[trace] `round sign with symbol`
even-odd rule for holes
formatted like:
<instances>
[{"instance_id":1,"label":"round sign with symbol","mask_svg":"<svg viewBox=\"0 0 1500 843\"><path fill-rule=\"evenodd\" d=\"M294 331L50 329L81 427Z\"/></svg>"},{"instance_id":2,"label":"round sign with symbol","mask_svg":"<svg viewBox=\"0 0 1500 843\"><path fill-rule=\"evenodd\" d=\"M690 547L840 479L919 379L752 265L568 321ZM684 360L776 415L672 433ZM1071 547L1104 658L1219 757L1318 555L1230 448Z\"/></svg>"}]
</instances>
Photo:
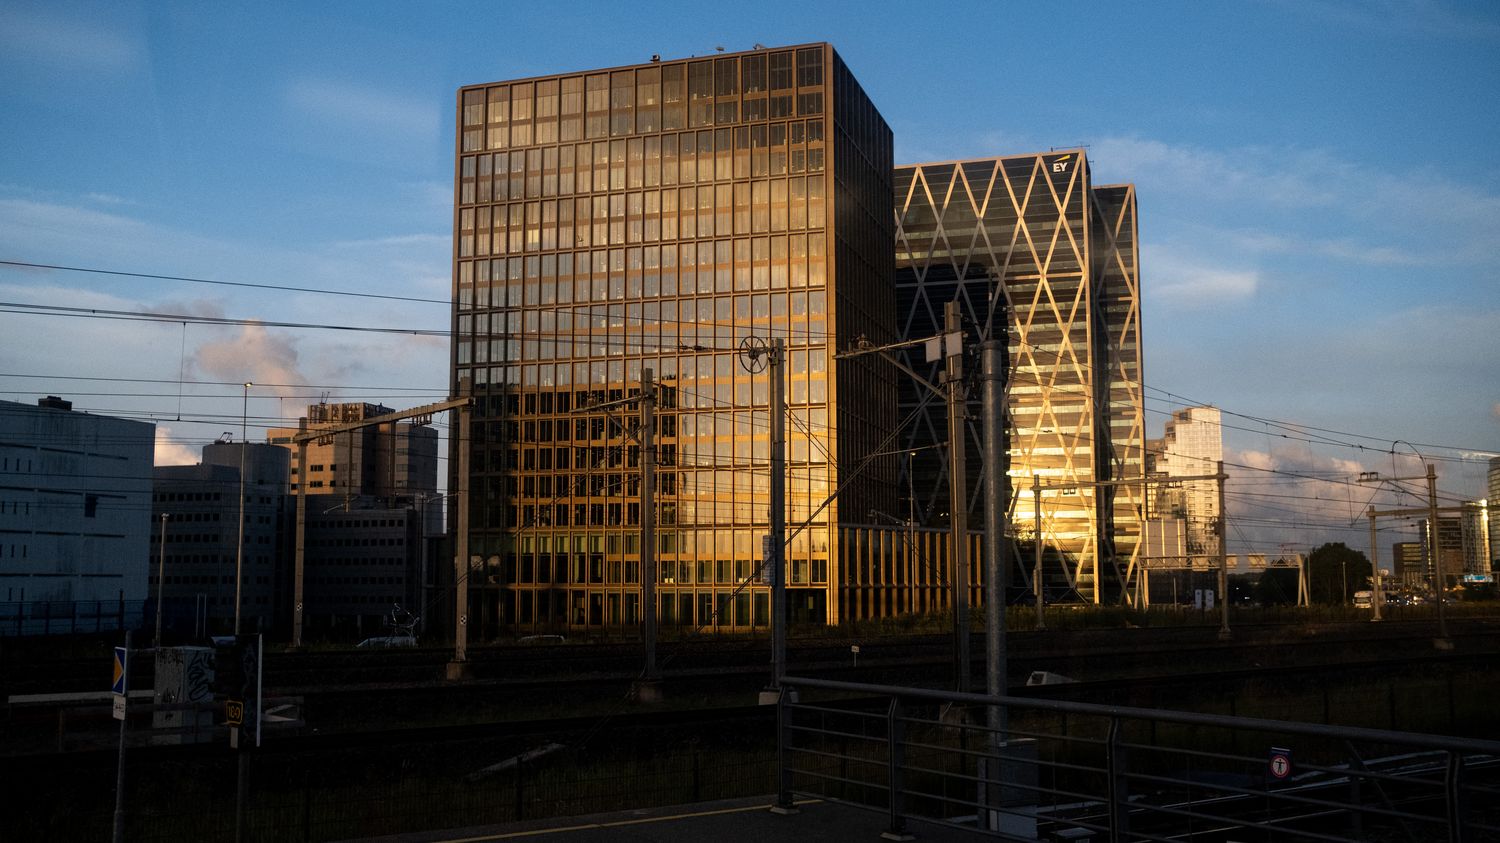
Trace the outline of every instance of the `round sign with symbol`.
<instances>
[{"instance_id":1,"label":"round sign with symbol","mask_svg":"<svg viewBox=\"0 0 1500 843\"><path fill-rule=\"evenodd\" d=\"M1291 774L1292 764L1289 750L1279 749L1273 749L1269 756L1269 772L1272 778L1279 780L1285 779Z\"/></svg>"}]
</instances>

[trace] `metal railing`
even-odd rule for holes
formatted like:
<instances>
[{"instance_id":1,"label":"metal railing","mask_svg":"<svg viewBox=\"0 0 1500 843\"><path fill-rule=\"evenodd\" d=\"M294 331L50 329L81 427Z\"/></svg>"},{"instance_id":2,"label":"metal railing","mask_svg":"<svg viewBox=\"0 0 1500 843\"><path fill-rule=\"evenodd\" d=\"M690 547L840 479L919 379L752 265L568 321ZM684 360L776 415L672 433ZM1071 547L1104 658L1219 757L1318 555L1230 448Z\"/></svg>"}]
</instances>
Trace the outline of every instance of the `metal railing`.
<instances>
[{"instance_id":1,"label":"metal railing","mask_svg":"<svg viewBox=\"0 0 1500 843\"><path fill-rule=\"evenodd\" d=\"M90 634L140 628L148 614L148 601L118 599L59 601L0 602L0 637Z\"/></svg>"},{"instance_id":2,"label":"metal railing","mask_svg":"<svg viewBox=\"0 0 1500 843\"><path fill-rule=\"evenodd\" d=\"M778 805L789 808L798 796L850 803L890 813L889 834L904 835L908 819L921 819L985 832L1003 839L1150 841L1210 840L1323 841L1414 840L1500 840L1500 742L1347 727L794 678L786 678L778 709ZM985 724L1006 722L1003 731Z\"/></svg>"}]
</instances>

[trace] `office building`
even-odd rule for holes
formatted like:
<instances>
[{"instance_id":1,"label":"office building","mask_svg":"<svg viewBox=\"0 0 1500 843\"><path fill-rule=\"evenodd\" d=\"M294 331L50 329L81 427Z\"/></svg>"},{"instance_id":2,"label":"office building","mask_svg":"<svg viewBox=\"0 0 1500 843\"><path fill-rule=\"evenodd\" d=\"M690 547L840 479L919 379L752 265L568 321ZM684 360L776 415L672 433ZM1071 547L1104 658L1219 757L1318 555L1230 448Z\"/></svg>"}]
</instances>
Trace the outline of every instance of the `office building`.
<instances>
[{"instance_id":1,"label":"office building","mask_svg":"<svg viewBox=\"0 0 1500 843\"><path fill-rule=\"evenodd\" d=\"M1409 588L1420 587L1429 582L1429 578L1425 556L1424 541L1405 541L1392 544L1392 574L1395 580L1400 586Z\"/></svg>"},{"instance_id":2,"label":"office building","mask_svg":"<svg viewBox=\"0 0 1500 843\"><path fill-rule=\"evenodd\" d=\"M306 468L297 464L297 447L291 443L299 428L273 428L267 431L267 442L285 447L291 454L291 490L294 494L303 483L308 494L340 495L349 498L367 496L385 499L388 503L436 493L438 434L432 426L399 420L331 435L327 440L308 443ZM304 421L310 431L395 413L391 408L367 402L309 404Z\"/></svg>"},{"instance_id":3,"label":"office building","mask_svg":"<svg viewBox=\"0 0 1500 843\"><path fill-rule=\"evenodd\" d=\"M1491 571L1488 526L1489 515L1487 500L1481 499L1464 503L1459 516L1461 524L1461 538L1463 559L1461 573L1467 576L1475 577L1488 575Z\"/></svg>"},{"instance_id":4,"label":"office building","mask_svg":"<svg viewBox=\"0 0 1500 843\"><path fill-rule=\"evenodd\" d=\"M1493 513L1489 513L1487 528L1490 566L1492 570L1500 570L1500 518ZM1491 457L1488 462L1487 471L1487 501L1493 505L1500 505L1500 457Z\"/></svg>"},{"instance_id":5,"label":"office building","mask_svg":"<svg viewBox=\"0 0 1500 843\"><path fill-rule=\"evenodd\" d=\"M1007 532L1020 559L1031 559L1034 536L1033 478L1040 478L1041 538L1050 566L1043 576L1050 593L1069 593L1089 602L1119 599L1120 590L1135 583L1145 503L1142 485L1099 487L1095 482L1143 477L1144 441L1135 196L1132 185L1094 186L1085 152L1073 151L902 166L895 172L897 331L908 340L940 334L945 304L960 301L965 336L973 347L988 339L1006 344L1010 493ZM941 400L927 401L926 388L904 377L900 397L902 417L918 416L902 433L901 518L924 524L945 524L952 504L948 498L945 408ZM980 410L975 389L969 402L966 505L973 528L982 527ZM937 384L941 362L928 362L920 345L904 352L906 365Z\"/></svg>"},{"instance_id":6,"label":"office building","mask_svg":"<svg viewBox=\"0 0 1500 843\"><path fill-rule=\"evenodd\" d=\"M648 369L659 386L656 430L659 618L665 627L742 628L769 623L768 592L756 575L769 516L769 377L759 347L778 339L786 343L788 569L793 617L835 623L845 609L839 558L840 521L894 508L895 461L883 457L861 467L896 427L894 372L870 358L836 359L861 336L877 343L893 339L891 131L831 45L810 44L462 87L457 102L452 390L475 396L469 476L450 481L471 490L471 634L518 628L635 626L641 619L639 443L635 399Z\"/></svg>"},{"instance_id":7,"label":"office building","mask_svg":"<svg viewBox=\"0 0 1500 843\"><path fill-rule=\"evenodd\" d=\"M146 572L154 433L151 423L74 412L71 403L51 395L32 405L0 400L0 600L5 601L0 623L7 634L68 633L85 629L117 629L138 622L147 594Z\"/></svg>"},{"instance_id":8,"label":"office building","mask_svg":"<svg viewBox=\"0 0 1500 843\"><path fill-rule=\"evenodd\" d=\"M357 638L388 633L387 622L393 610L421 616L426 610L420 585L423 581L420 517L415 507L382 507L374 499L357 499L348 511L338 505L329 510L319 505L336 497L327 495L311 497L306 526L304 617L308 635Z\"/></svg>"},{"instance_id":9,"label":"office building","mask_svg":"<svg viewBox=\"0 0 1500 843\"><path fill-rule=\"evenodd\" d=\"M1165 424L1163 438L1149 441L1147 448L1148 475L1159 478L1150 488L1148 496L1152 518L1174 518L1182 521L1188 557L1217 557L1219 552L1217 528L1219 515L1218 483L1213 480L1186 480L1167 483L1173 477L1199 477L1216 473L1223 456L1221 417L1219 409L1211 407L1191 407L1174 411Z\"/></svg>"},{"instance_id":10,"label":"office building","mask_svg":"<svg viewBox=\"0 0 1500 843\"><path fill-rule=\"evenodd\" d=\"M286 609L281 586L286 574L279 563L287 558L289 457L286 449L272 445L221 441L205 446L201 463L193 465L156 466L154 472L151 511L150 597L155 601L160 570L164 627L179 635L225 634L233 632L237 611L242 632L269 631ZM238 498L243 492L243 509Z\"/></svg>"}]
</instances>

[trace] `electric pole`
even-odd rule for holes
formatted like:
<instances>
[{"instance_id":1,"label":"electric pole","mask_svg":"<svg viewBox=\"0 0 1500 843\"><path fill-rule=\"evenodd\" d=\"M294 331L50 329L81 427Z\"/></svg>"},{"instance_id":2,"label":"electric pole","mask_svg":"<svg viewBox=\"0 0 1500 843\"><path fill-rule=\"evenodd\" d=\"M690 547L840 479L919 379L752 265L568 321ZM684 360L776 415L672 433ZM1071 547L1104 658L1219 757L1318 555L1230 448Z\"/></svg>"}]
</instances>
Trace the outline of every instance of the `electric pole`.
<instances>
[{"instance_id":1,"label":"electric pole","mask_svg":"<svg viewBox=\"0 0 1500 843\"><path fill-rule=\"evenodd\" d=\"M773 645L773 688L780 692L786 666L787 602L785 552L785 452L784 339L777 338L772 341L767 368L770 379L770 474L769 551L772 574L772 588L771 601Z\"/></svg>"},{"instance_id":2,"label":"electric pole","mask_svg":"<svg viewBox=\"0 0 1500 843\"><path fill-rule=\"evenodd\" d=\"M1373 504L1368 507L1368 515L1370 523L1370 558L1372 570L1372 621L1377 622L1382 620L1382 612L1383 596L1378 558L1377 543L1376 513Z\"/></svg>"},{"instance_id":3,"label":"electric pole","mask_svg":"<svg viewBox=\"0 0 1500 843\"><path fill-rule=\"evenodd\" d=\"M1033 474L1032 492L1034 511L1034 550L1033 587L1035 602L1036 619L1035 626L1036 630L1045 630L1043 582L1043 552L1042 529L1041 486L1040 474Z\"/></svg>"},{"instance_id":4,"label":"electric pole","mask_svg":"<svg viewBox=\"0 0 1500 843\"><path fill-rule=\"evenodd\" d=\"M1006 694L1007 657L1005 624L1007 564L1004 521L1009 495L1006 486L1007 475L1005 461L1008 455L1004 434L1003 394L1005 374L1001 342L992 339L982 343L983 421L985 476L985 540L986 692L991 697ZM989 722L993 742L1001 742L1006 728L1006 712L1002 706L990 706Z\"/></svg>"},{"instance_id":5,"label":"electric pole","mask_svg":"<svg viewBox=\"0 0 1500 843\"><path fill-rule=\"evenodd\" d=\"M1434 464L1427 463L1425 477L1428 489L1429 531L1429 549L1435 581L1437 619L1439 639L1446 642L1449 637L1445 617L1445 581L1441 554L1439 546L1438 512L1436 490L1436 477Z\"/></svg>"},{"instance_id":6,"label":"electric pole","mask_svg":"<svg viewBox=\"0 0 1500 843\"><path fill-rule=\"evenodd\" d=\"M968 557L965 418L966 414L966 393L963 382L963 336L958 301L945 303L945 329L944 344L949 454L951 552L954 568L954 619L956 686L960 693L970 692L969 569Z\"/></svg>"},{"instance_id":7,"label":"electric pole","mask_svg":"<svg viewBox=\"0 0 1500 843\"><path fill-rule=\"evenodd\" d=\"M1225 476L1223 461L1219 460L1216 464L1216 472L1218 507L1218 521L1217 525L1219 566L1218 577L1221 605L1221 626L1217 636L1221 640L1226 640L1230 638L1227 551L1227 513L1225 507Z\"/></svg>"},{"instance_id":8,"label":"electric pole","mask_svg":"<svg viewBox=\"0 0 1500 843\"><path fill-rule=\"evenodd\" d=\"M648 367L642 370L640 405L641 488L640 495L642 605L645 637L645 680L654 681L659 677L656 656L657 621L656 598L657 571L655 525L655 420L656 396L652 369Z\"/></svg>"}]
</instances>

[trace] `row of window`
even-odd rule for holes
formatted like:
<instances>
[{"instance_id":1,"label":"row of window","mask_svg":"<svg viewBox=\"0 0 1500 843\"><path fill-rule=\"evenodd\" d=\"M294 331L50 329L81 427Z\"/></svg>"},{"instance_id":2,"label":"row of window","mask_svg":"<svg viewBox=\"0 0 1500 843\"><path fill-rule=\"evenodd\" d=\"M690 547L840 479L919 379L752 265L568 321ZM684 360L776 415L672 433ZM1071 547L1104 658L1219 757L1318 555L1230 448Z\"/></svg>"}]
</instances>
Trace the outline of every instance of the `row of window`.
<instances>
[{"instance_id":1,"label":"row of window","mask_svg":"<svg viewBox=\"0 0 1500 843\"><path fill-rule=\"evenodd\" d=\"M643 299L752 291L824 286L827 254L825 234L818 232L799 234L542 255L532 257L459 262L457 274L457 309L546 308L556 304L612 303L640 306Z\"/></svg>"},{"instance_id":2,"label":"row of window","mask_svg":"<svg viewBox=\"0 0 1500 843\"><path fill-rule=\"evenodd\" d=\"M463 150L492 149L608 137L823 113L824 69L822 47L798 50L717 58L468 89L463 91L460 117Z\"/></svg>"},{"instance_id":3,"label":"row of window","mask_svg":"<svg viewBox=\"0 0 1500 843\"><path fill-rule=\"evenodd\" d=\"M587 248L772 233L825 228L825 192L822 178L796 178L607 194L571 199L531 201L460 209L457 225L459 257L532 253L557 250L574 251Z\"/></svg>"},{"instance_id":4,"label":"row of window","mask_svg":"<svg viewBox=\"0 0 1500 843\"><path fill-rule=\"evenodd\" d=\"M824 172L826 155L823 122L812 120L712 131L704 131L588 144L553 146L513 152L463 156L459 161L458 204L467 205L699 183L723 182Z\"/></svg>"},{"instance_id":5,"label":"row of window","mask_svg":"<svg viewBox=\"0 0 1500 843\"><path fill-rule=\"evenodd\" d=\"M819 290L801 293L656 301L628 304L458 315L455 335L459 342L458 363L515 363L572 358L598 358L657 353L680 348L732 350L744 336L785 334L794 346L822 343L826 338L826 294ZM682 381L705 380L713 376L713 369L693 374L690 358L666 358L680 363L658 372L664 380L675 375L680 366ZM585 376L592 371L592 363L574 363L574 375ZM821 356L821 348L809 352L798 347L797 354ZM465 346L473 341L472 358ZM730 378L734 367L721 374Z\"/></svg>"}]
</instances>

